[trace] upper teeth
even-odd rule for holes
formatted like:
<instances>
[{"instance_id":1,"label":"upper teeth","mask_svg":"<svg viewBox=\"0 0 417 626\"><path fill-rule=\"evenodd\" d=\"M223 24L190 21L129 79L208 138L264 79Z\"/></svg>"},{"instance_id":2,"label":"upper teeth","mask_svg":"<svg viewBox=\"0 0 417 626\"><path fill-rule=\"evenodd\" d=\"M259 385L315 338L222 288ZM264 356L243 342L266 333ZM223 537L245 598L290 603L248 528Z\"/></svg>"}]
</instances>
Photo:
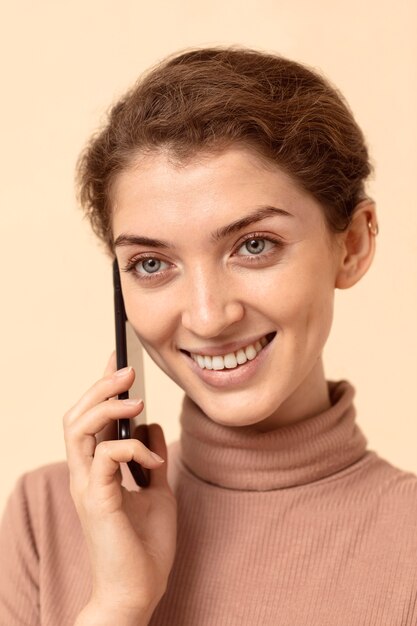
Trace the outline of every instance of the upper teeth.
<instances>
[{"instance_id":1,"label":"upper teeth","mask_svg":"<svg viewBox=\"0 0 417 626\"><path fill-rule=\"evenodd\" d=\"M226 368L231 369L243 364L248 360L253 360L256 356L268 342L265 336L260 339L253 344L251 344L238 350L239 351L229 353L223 356L210 356L190 353L194 361L203 369L221 370Z\"/></svg>"}]
</instances>

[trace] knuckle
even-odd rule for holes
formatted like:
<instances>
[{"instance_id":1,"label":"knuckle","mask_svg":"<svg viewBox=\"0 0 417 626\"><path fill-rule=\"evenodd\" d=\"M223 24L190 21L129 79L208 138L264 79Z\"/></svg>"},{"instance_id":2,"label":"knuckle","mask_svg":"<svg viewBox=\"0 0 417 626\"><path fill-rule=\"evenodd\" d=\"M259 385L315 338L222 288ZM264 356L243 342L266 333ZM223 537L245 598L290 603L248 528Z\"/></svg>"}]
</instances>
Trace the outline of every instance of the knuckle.
<instances>
[{"instance_id":1,"label":"knuckle","mask_svg":"<svg viewBox=\"0 0 417 626\"><path fill-rule=\"evenodd\" d=\"M73 422L77 419L79 412L79 410L78 403L76 403L67 410L64 414L62 420L64 427L68 427L72 425Z\"/></svg>"},{"instance_id":2,"label":"knuckle","mask_svg":"<svg viewBox=\"0 0 417 626\"><path fill-rule=\"evenodd\" d=\"M71 409L66 412L65 412L63 416L62 421L64 428L68 428L71 422L72 422L73 410L74 409Z\"/></svg>"},{"instance_id":3,"label":"knuckle","mask_svg":"<svg viewBox=\"0 0 417 626\"><path fill-rule=\"evenodd\" d=\"M129 448L129 452L132 456L132 458L136 455L137 455L144 452L142 451L146 450L146 448L142 443L135 439L131 439L130 442Z\"/></svg>"},{"instance_id":4,"label":"knuckle","mask_svg":"<svg viewBox=\"0 0 417 626\"><path fill-rule=\"evenodd\" d=\"M64 439L69 442L74 440L75 438L76 440L75 433L76 424L74 420L70 421L67 421L64 427Z\"/></svg>"},{"instance_id":5,"label":"knuckle","mask_svg":"<svg viewBox=\"0 0 417 626\"><path fill-rule=\"evenodd\" d=\"M142 442L135 438L130 438L132 439L127 440L129 444L129 448L130 452L135 453L136 453L148 450L147 449L146 447Z\"/></svg>"}]
</instances>

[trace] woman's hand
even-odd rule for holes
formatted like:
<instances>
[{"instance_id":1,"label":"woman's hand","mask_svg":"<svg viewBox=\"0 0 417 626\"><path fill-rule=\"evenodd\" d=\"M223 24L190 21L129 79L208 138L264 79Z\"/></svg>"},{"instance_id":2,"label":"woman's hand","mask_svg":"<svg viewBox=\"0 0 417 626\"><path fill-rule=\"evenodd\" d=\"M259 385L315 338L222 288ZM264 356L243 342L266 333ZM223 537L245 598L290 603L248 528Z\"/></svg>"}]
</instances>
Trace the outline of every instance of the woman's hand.
<instances>
[{"instance_id":1,"label":"woman's hand","mask_svg":"<svg viewBox=\"0 0 417 626\"><path fill-rule=\"evenodd\" d=\"M143 401L135 404L116 399L116 395L132 387L135 375L132 368L116 372L116 361L113 353L106 368L104 377L95 383L65 415L63 421L68 464L70 472L70 490L87 542L93 578L93 590L89 605L104 611L119 611L131 615L144 615L155 608L166 589L168 577L172 567L176 550L177 508L175 497L167 482L167 464L154 459L146 446L136 439L97 442L95 435L119 418L133 418L143 410ZM150 485L138 491L129 491L121 486L122 477L119 463L133 460L150 469ZM149 445L153 451L167 460L167 449L162 428L157 424L150 424L149 429Z\"/></svg>"}]
</instances>

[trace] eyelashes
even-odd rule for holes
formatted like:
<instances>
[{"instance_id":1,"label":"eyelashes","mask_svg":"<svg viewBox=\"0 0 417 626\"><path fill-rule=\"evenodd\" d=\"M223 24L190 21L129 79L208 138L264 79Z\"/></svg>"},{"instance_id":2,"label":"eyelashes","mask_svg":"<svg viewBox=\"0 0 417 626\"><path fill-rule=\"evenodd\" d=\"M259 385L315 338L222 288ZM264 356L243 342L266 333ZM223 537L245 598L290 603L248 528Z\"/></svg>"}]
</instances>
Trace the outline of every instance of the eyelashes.
<instances>
[{"instance_id":1,"label":"eyelashes","mask_svg":"<svg viewBox=\"0 0 417 626\"><path fill-rule=\"evenodd\" d=\"M285 244L282 239L264 235L260 233L253 233L239 241L235 248L232 256L237 256L250 265L259 264L264 262L284 248ZM156 254L148 253L141 253L132 258L121 271L133 274L134 278L141 282L161 280L169 271L170 263L159 258ZM135 268L139 263L151 260L168 266L168 269L156 270L158 271L140 273ZM266 242L271 245L264 245L260 251L252 254L246 249L247 254L240 255L236 255L236 251L238 251L248 242L257 241Z\"/></svg>"},{"instance_id":2,"label":"eyelashes","mask_svg":"<svg viewBox=\"0 0 417 626\"><path fill-rule=\"evenodd\" d=\"M125 267L123 271L129 272L134 274L135 278L142 281L145 280L155 280L159 278L163 275L170 270L166 270L151 272L146 272L142 274L134 268L140 263L148 260L152 260L169 265L168 262L164 261L153 255L145 256L147 255L141 255L135 258Z\"/></svg>"}]
</instances>

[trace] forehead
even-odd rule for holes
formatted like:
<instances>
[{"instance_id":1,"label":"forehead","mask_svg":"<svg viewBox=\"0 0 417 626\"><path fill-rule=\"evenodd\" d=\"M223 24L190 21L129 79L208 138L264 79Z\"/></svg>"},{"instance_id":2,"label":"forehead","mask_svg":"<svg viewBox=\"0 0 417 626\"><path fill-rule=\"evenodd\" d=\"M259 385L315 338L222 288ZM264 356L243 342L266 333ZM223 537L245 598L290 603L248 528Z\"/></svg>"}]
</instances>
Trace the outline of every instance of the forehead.
<instances>
[{"instance_id":1,"label":"forehead","mask_svg":"<svg viewBox=\"0 0 417 626\"><path fill-rule=\"evenodd\" d=\"M309 194L301 189L291 177L274 164L268 165L252 151L237 146L215 154L199 154L185 163L176 162L165 152L157 152L138 157L130 167L119 174L114 181L111 196L113 233L115 238L122 232L137 232L138 228L161 232L174 232L180 228L192 229L197 235L196 229L211 230L245 215L260 205L272 205L292 213L302 227L323 226L323 212L317 201Z\"/></svg>"}]
</instances>

